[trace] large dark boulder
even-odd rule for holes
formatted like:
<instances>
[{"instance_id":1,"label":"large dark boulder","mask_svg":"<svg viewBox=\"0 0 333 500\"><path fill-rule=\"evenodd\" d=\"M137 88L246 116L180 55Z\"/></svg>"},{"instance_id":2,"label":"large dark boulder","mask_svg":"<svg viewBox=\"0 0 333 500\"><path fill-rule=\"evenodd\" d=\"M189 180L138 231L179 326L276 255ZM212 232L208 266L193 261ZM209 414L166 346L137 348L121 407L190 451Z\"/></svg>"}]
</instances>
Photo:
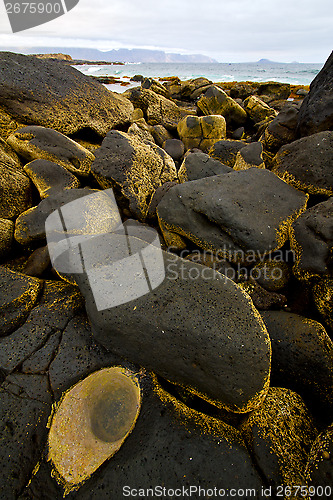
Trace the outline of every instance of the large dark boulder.
<instances>
[{"instance_id":1,"label":"large dark boulder","mask_svg":"<svg viewBox=\"0 0 333 500\"><path fill-rule=\"evenodd\" d=\"M65 134L72 134L80 130L88 128L103 136L113 127L123 125L129 122L129 118L133 110L132 104L124 97L111 92L100 83L83 74L69 65L62 62L52 60L42 60L35 57L7 52L1 52L0 57L0 114L4 112L18 122L25 124L33 124L51 128Z\"/></svg>"},{"instance_id":2,"label":"large dark boulder","mask_svg":"<svg viewBox=\"0 0 333 500\"><path fill-rule=\"evenodd\" d=\"M329 196L333 196L333 171L332 167L333 157L333 132L325 131L306 137L300 139L282 147L275 156L272 163L272 171L282 179L291 185L310 194L315 194Z\"/></svg>"},{"instance_id":3,"label":"large dark boulder","mask_svg":"<svg viewBox=\"0 0 333 500\"><path fill-rule=\"evenodd\" d=\"M291 246L295 254L295 264L293 270L298 279L308 279L316 277L333 277L332 257L333 241L333 196L326 201L318 204L305 211L291 226L290 236Z\"/></svg>"},{"instance_id":4,"label":"large dark boulder","mask_svg":"<svg viewBox=\"0 0 333 500\"><path fill-rule=\"evenodd\" d=\"M310 92L305 98L301 106L298 119L298 133L301 137L311 135L321 131L329 130L333 130L333 52L332 52L325 64L310 86Z\"/></svg>"},{"instance_id":5,"label":"large dark boulder","mask_svg":"<svg viewBox=\"0 0 333 500\"><path fill-rule=\"evenodd\" d=\"M136 256L143 255L147 272L152 283L156 283L158 257L155 253L148 253L147 244L143 240L132 237L125 241L123 235L111 234L81 243L81 248L86 270L85 274L75 274L75 279L86 301L86 308L96 340L114 353L155 372L168 380L190 388L193 392L216 405L237 413L247 412L261 404L268 390L270 366L270 342L265 328L250 298L233 282L215 271L167 252L162 253L162 260L158 267L164 266L165 277L155 289L143 289L140 296L133 294L139 282L139 267L133 267ZM121 274L119 260L124 258L124 246L127 240L133 251L132 259L126 259L127 266ZM117 301L114 300L114 289L118 290ZM113 278L115 271L119 280ZM108 269L113 269L113 276Z\"/></svg>"},{"instance_id":6,"label":"large dark boulder","mask_svg":"<svg viewBox=\"0 0 333 500\"><path fill-rule=\"evenodd\" d=\"M256 168L252 168L242 171L233 171L220 175L183 183L170 189L158 206L157 211L161 228L167 245L185 248L187 239L204 249L212 251L232 261L241 261L252 257L252 263L260 256L281 248L288 238L288 228L306 207L307 195L289 186L270 171Z\"/></svg>"}]
</instances>

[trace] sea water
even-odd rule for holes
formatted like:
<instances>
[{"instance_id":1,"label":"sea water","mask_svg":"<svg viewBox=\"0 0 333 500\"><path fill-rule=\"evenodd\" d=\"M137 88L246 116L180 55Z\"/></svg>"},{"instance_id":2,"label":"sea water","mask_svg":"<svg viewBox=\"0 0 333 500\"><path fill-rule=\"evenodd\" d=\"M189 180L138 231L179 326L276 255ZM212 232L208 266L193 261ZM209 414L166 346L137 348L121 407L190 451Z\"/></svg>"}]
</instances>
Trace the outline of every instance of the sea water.
<instances>
[{"instance_id":1,"label":"sea water","mask_svg":"<svg viewBox=\"0 0 333 500\"><path fill-rule=\"evenodd\" d=\"M321 69L324 64L298 63L284 63L259 62L255 63L141 63L127 63L123 65L87 65L75 66L85 74L95 76L113 76L120 80L127 81L135 75L139 74L145 77L160 78L173 76L177 76L182 80L186 80L199 77L205 77L214 82L251 81L260 82L273 81L298 85L309 85ZM121 91L125 91L128 87L120 87Z\"/></svg>"}]
</instances>

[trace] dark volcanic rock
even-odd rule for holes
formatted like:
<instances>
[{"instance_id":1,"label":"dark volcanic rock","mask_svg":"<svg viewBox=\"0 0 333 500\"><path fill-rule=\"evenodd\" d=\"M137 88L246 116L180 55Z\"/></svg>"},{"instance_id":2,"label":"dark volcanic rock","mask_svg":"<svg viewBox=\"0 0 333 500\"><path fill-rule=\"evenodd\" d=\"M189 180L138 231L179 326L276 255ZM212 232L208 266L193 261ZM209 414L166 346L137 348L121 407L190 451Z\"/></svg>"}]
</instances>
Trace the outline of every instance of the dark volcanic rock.
<instances>
[{"instance_id":1,"label":"dark volcanic rock","mask_svg":"<svg viewBox=\"0 0 333 500\"><path fill-rule=\"evenodd\" d=\"M47 376L20 375L9 379L0 387L0 454L1 468L0 472L1 498L8 500L16 499L29 480L33 471L39 460L41 452L47 437L47 422L51 409L50 396L47 391Z\"/></svg>"},{"instance_id":2,"label":"dark volcanic rock","mask_svg":"<svg viewBox=\"0 0 333 500\"><path fill-rule=\"evenodd\" d=\"M36 240L43 240L45 237L45 223L48 216L54 211L67 204L82 198L82 203L80 203L79 210L73 213L71 230L78 230L74 227L78 220L82 225L82 231L88 234L95 234L99 232L103 232L107 227L114 228L114 222L119 216L115 205L109 196L102 191L85 188L83 189L65 189L61 191L53 191L48 197L41 201L37 207L34 207L20 215L16 221L15 230L15 239L20 243L24 245ZM114 211L114 218L111 216Z\"/></svg>"},{"instance_id":3,"label":"dark volcanic rock","mask_svg":"<svg viewBox=\"0 0 333 500\"><path fill-rule=\"evenodd\" d=\"M312 418L299 395L283 388L271 388L262 406L252 413L243 426L245 437L259 467L262 473L270 485L276 490L276 486L283 485L290 488L305 485L305 469L307 458L311 445L317 434Z\"/></svg>"},{"instance_id":4,"label":"dark volcanic rock","mask_svg":"<svg viewBox=\"0 0 333 500\"><path fill-rule=\"evenodd\" d=\"M95 157L92 153L80 145L62 134L52 129L38 126L27 126L19 129L9 136L7 141L16 152L28 161L32 161L37 159L48 160L54 162L75 174L83 176L88 176L90 172L90 166Z\"/></svg>"},{"instance_id":5,"label":"dark volcanic rock","mask_svg":"<svg viewBox=\"0 0 333 500\"><path fill-rule=\"evenodd\" d=\"M209 416L189 408L164 390L156 379L142 372L140 376L140 383L142 399L140 414L133 430L117 453L101 467L94 474L79 490L68 495L68 500L108 500L111 492L117 500L128 493L129 498L134 498L140 489L151 490L157 486L155 498L165 490L167 499L172 497L166 493L172 489L181 492L180 498L187 498L191 486L198 489L192 491L192 498L199 498L199 486L207 490L215 487L253 489L260 491L262 487L262 481L251 460L240 432L218 419ZM40 469L33 478L28 488L26 499L35 500L61 500L63 491L51 475L51 468L42 461Z\"/></svg>"},{"instance_id":6,"label":"dark volcanic rock","mask_svg":"<svg viewBox=\"0 0 333 500\"><path fill-rule=\"evenodd\" d=\"M291 185L308 193L329 196L333 195L333 171L332 167L333 157L333 132L326 131L317 133L308 137L305 137L282 147L273 159L272 170L280 177Z\"/></svg>"},{"instance_id":7,"label":"dark volcanic rock","mask_svg":"<svg viewBox=\"0 0 333 500\"><path fill-rule=\"evenodd\" d=\"M260 256L282 247L288 237L288 228L306 207L307 198L305 194L290 187L269 170L251 168L244 171L235 171L221 175L184 183L174 187L165 195L157 209L160 225L167 245L183 248L186 246L182 237L189 239L202 248L216 252L233 261L243 260L252 254L253 262Z\"/></svg>"},{"instance_id":8,"label":"dark volcanic rock","mask_svg":"<svg viewBox=\"0 0 333 500\"><path fill-rule=\"evenodd\" d=\"M41 198L45 198L50 194L51 190L59 190L75 188L80 188L80 181L70 172L65 168L57 164L47 160L39 159L41 160L35 160L25 165L24 169L25 171L32 181L37 189Z\"/></svg>"},{"instance_id":9,"label":"dark volcanic rock","mask_svg":"<svg viewBox=\"0 0 333 500\"><path fill-rule=\"evenodd\" d=\"M96 132L100 135L104 135L113 127L126 124L133 110L132 104L124 97L111 92L101 84L68 65L54 61L37 59L36 57L6 52L2 52L0 56L0 110L5 112L18 121L25 124L34 124L52 128L64 134L72 134L80 130L88 128Z\"/></svg>"},{"instance_id":10,"label":"dark volcanic rock","mask_svg":"<svg viewBox=\"0 0 333 500\"><path fill-rule=\"evenodd\" d=\"M266 148L270 151L277 152L281 146L293 142L296 138L296 128L299 109L291 105L287 105L282 108L277 117L272 120L266 128L264 134L264 143Z\"/></svg>"},{"instance_id":11,"label":"dark volcanic rock","mask_svg":"<svg viewBox=\"0 0 333 500\"><path fill-rule=\"evenodd\" d=\"M300 111L298 121L298 134L303 137L326 130L333 130L333 51L322 69L312 82L310 86L310 91L303 101Z\"/></svg>"},{"instance_id":12,"label":"dark volcanic rock","mask_svg":"<svg viewBox=\"0 0 333 500\"><path fill-rule=\"evenodd\" d=\"M209 152L209 155L213 158L220 161L224 164L232 168L235 164L237 153L248 144L242 141L232 140L222 140L217 142L216 142Z\"/></svg>"},{"instance_id":13,"label":"dark volcanic rock","mask_svg":"<svg viewBox=\"0 0 333 500\"><path fill-rule=\"evenodd\" d=\"M185 148L184 144L181 140L177 139L167 139L163 144L163 149L172 157L174 161L180 161L182 158L185 152Z\"/></svg>"},{"instance_id":14,"label":"dark volcanic rock","mask_svg":"<svg viewBox=\"0 0 333 500\"><path fill-rule=\"evenodd\" d=\"M42 289L42 282L37 279L28 277L20 273L16 273L1 266L0 271L0 337L6 336L20 326L25 320L36 303Z\"/></svg>"},{"instance_id":15,"label":"dark volcanic rock","mask_svg":"<svg viewBox=\"0 0 333 500\"><path fill-rule=\"evenodd\" d=\"M237 153L236 160L234 166L234 170L245 170L252 167L261 168L265 168L265 166L262 155L263 151L263 147L261 142L254 142L247 145L243 148Z\"/></svg>"},{"instance_id":16,"label":"dark volcanic rock","mask_svg":"<svg viewBox=\"0 0 333 500\"><path fill-rule=\"evenodd\" d=\"M123 256L124 239L116 235L108 235L82 243L82 250L88 274L76 274L75 278L86 300L86 307L95 338L114 353L154 371L168 380L190 388L198 395L220 406L235 412L245 412L258 406L265 396L268 386L270 359L270 343L265 329L249 297L234 283L213 270L180 258L173 254L162 252L166 276L160 285L149 293L125 303L111 307L107 299L113 291L104 279L95 283L93 275L106 269L118 255ZM136 246L138 252L147 246L143 241L132 237L131 244ZM145 264L149 267L156 264L154 260ZM99 262L103 263L103 269L99 270ZM124 284L123 293L127 290Z\"/></svg>"},{"instance_id":17,"label":"dark volcanic rock","mask_svg":"<svg viewBox=\"0 0 333 500\"><path fill-rule=\"evenodd\" d=\"M96 158L92 165L92 172L101 186L105 189L116 186L128 202L130 210L137 218L142 219L146 217L150 200L157 188L166 182L176 180L177 174L175 165L171 157L163 150L151 142L142 142L134 136L118 131L110 131L105 138L101 146L95 153Z\"/></svg>"},{"instance_id":18,"label":"dark volcanic rock","mask_svg":"<svg viewBox=\"0 0 333 500\"><path fill-rule=\"evenodd\" d=\"M202 152L189 152L185 158L178 172L178 175L180 182L190 181L231 172L232 170L231 168L223 164L219 161L212 158L208 155Z\"/></svg>"},{"instance_id":19,"label":"dark volcanic rock","mask_svg":"<svg viewBox=\"0 0 333 500\"><path fill-rule=\"evenodd\" d=\"M326 201L318 204L305 211L300 217L291 227L290 236L291 246L295 254L295 264L293 270L298 279L307 279L315 277L319 277L332 276L333 272L332 263L333 233L333 196Z\"/></svg>"},{"instance_id":20,"label":"dark volcanic rock","mask_svg":"<svg viewBox=\"0 0 333 500\"><path fill-rule=\"evenodd\" d=\"M331 422L333 417L333 396L332 392L333 378L333 344L322 325L315 321L298 315L280 311L267 311L261 313L272 342L272 385L289 388L300 394L311 411L323 420Z\"/></svg>"}]
</instances>

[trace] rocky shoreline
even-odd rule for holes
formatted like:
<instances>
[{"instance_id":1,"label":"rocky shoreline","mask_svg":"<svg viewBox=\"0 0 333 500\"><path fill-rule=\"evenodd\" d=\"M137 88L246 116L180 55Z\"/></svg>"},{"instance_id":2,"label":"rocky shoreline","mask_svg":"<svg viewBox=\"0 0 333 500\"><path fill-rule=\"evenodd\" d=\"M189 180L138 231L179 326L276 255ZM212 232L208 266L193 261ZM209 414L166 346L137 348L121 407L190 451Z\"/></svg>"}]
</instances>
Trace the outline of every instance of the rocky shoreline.
<instances>
[{"instance_id":1,"label":"rocky shoreline","mask_svg":"<svg viewBox=\"0 0 333 500\"><path fill-rule=\"evenodd\" d=\"M333 174L333 53L308 89L275 82L260 83L250 82L214 83L203 77L183 82L176 77L157 80L136 76L141 85L122 94L112 93L93 77L87 77L66 62L0 52L0 428L1 444L0 500L60 500L65 493L69 499L158 498L161 488L165 498L184 497L201 498L228 496L239 498L331 498L333 489ZM132 264L138 255L144 265L144 285Z\"/></svg>"}]
</instances>

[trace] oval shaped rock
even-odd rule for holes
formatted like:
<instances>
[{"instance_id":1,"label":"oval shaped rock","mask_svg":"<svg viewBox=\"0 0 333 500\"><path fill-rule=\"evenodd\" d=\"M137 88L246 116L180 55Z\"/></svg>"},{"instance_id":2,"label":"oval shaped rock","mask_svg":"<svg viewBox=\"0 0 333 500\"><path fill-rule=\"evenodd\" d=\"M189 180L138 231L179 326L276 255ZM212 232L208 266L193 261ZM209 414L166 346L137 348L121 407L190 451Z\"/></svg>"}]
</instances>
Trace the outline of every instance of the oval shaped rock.
<instances>
[{"instance_id":1,"label":"oval shaped rock","mask_svg":"<svg viewBox=\"0 0 333 500\"><path fill-rule=\"evenodd\" d=\"M80 186L80 181L73 174L63 167L53 162L46 160L35 160L25 165L24 169L36 187L41 198L44 199L50 194L51 190L57 190L79 188Z\"/></svg>"},{"instance_id":2,"label":"oval shaped rock","mask_svg":"<svg viewBox=\"0 0 333 500\"><path fill-rule=\"evenodd\" d=\"M92 153L74 141L62 134L52 129L38 126L28 126L17 130L13 134L8 137L7 141L16 152L29 161L40 159L52 161L74 173L83 176L88 176L90 172L90 166L95 157Z\"/></svg>"},{"instance_id":3,"label":"oval shaped rock","mask_svg":"<svg viewBox=\"0 0 333 500\"><path fill-rule=\"evenodd\" d=\"M140 410L141 400L139 385L133 373L121 367L113 367L103 369L90 375L66 392L56 409L52 419L48 441L49 452L48 458L53 464L65 487L65 491L68 492L74 489L87 479L108 459L117 452L133 428Z\"/></svg>"},{"instance_id":4,"label":"oval shaped rock","mask_svg":"<svg viewBox=\"0 0 333 500\"><path fill-rule=\"evenodd\" d=\"M119 291L128 301L114 307L107 306L106 299L115 285L111 271L114 267L114 259L119 253L119 260L123 254L124 237L109 234L81 244L81 248L86 270L85 274L75 274L75 279L86 300L86 307L96 339L112 352L154 371L168 380L189 388L199 396L219 406L234 412L247 412L260 405L268 390L270 370L270 341L263 323L249 296L230 280L212 269L188 261L166 252L162 252L165 278L160 285L152 289L152 280L140 297L130 300L131 289L136 286L140 269L135 260L142 253L149 278L153 279L157 272L155 255L150 258L146 251L147 243L133 237L129 238L136 251L128 261L128 272L117 284ZM98 302L103 297L103 308Z\"/></svg>"}]
</instances>

